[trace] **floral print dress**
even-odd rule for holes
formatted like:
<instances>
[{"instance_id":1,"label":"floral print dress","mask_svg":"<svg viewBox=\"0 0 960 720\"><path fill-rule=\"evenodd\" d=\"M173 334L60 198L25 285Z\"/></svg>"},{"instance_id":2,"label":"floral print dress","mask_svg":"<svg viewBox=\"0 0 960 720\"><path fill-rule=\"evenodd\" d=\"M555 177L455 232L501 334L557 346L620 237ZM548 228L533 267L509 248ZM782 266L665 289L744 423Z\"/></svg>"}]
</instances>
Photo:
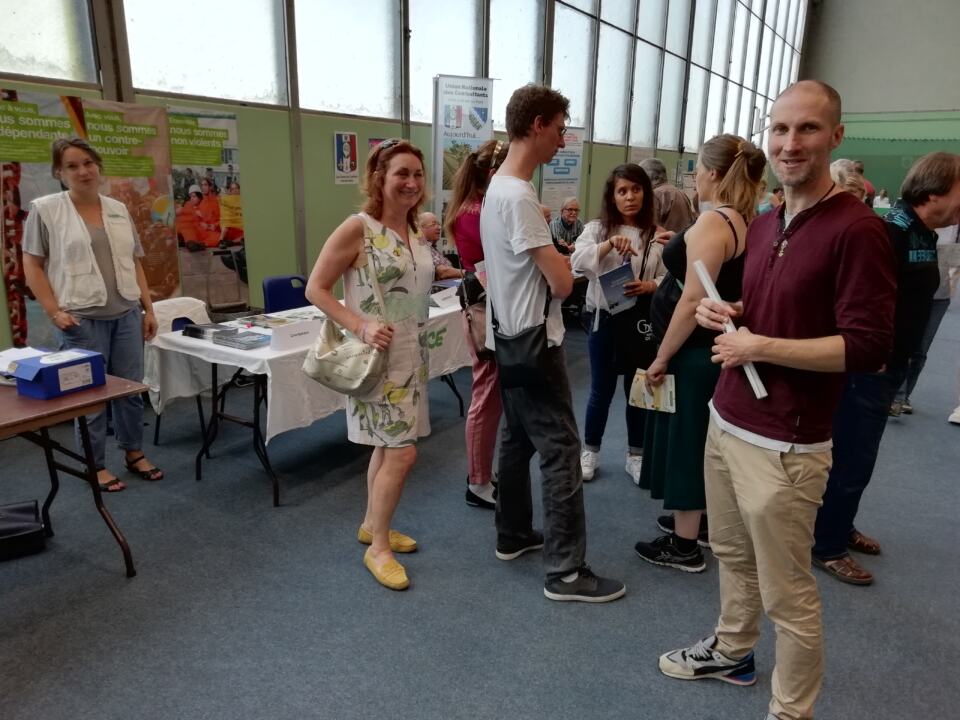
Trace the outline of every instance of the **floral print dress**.
<instances>
[{"instance_id":1,"label":"floral print dress","mask_svg":"<svg viewBox=\"0 0 960 720\"><path fill-rule=\"evenodd\" d=\"M366 320L381 319L394 327L394 335L387 352L387 371L382 382L366 398L347 397L348 440L358 444L389 447L409 446L430 433L427 387L429 375L425 327L429 312L429 294L435 273L429 246L420 243L420 233L410 232L410 246L395 232L365 213L359 213L365 228L365 252L357 267L350 267L344 276L345 305ZM371 271L376 272L386 307L380 312L371 280Z\"/></svg>"}]
</instances>

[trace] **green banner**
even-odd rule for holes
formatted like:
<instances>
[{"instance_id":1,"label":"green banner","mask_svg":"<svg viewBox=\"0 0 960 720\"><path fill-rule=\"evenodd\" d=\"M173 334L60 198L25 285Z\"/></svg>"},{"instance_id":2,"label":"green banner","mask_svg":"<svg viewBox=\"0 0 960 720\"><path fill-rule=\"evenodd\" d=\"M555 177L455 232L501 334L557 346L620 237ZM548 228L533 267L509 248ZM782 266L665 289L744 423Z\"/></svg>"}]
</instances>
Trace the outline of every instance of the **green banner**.
<instances>
[{"instance_id":1,"label":"green banner","mask_svg":"<svg viewBox=\"0 0 960 720\"><path fill-rule=\"evenodd\" d=\"M224 143L229 139L229 131L216 128L200 127L196 117L175 114L171 112L168 116L170 137L171 159L173 165L196 165L213 166L222 164Z\"/></svg>"},{"instance_id":2,"label":"green banner","mask_svg":"<svg viewBox=\"0 0 960 720\"><path fill-rule=\"evenodd\" d=\"M88 139L101 155L104 162L103 175L117 177L153 177L155 173L154 159L148 155L135 155L131 150L143 147L145 140L158 137L158 128L154 125L140 124L125 122L122 113L109 111L86 109L85 120Z\"/></svg>"},{"instance_id":3,"label":"green banner","mask_svg":"<svg viewBox=\"0 0 960 720\"><path fill-rule=\"evenodd\" d=\"M0 159L10 162L43 163L50 163L50 148L53 141L60 138L72 136L75 132L71 122L67 117L42 115L37 104L17 101L0 102Z\"/></svg>"}]
</instances>

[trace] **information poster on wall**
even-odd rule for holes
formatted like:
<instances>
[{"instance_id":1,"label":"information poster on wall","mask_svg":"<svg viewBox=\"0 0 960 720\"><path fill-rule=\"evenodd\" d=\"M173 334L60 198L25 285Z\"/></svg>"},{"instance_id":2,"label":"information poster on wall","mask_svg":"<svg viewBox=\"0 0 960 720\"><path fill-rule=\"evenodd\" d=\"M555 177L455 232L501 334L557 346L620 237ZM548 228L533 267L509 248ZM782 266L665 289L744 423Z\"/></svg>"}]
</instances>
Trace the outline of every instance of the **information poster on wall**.
<instances>
[{"instance_id":1,"label":"information poster on wall","mask_svg":"<svg viewBox=\"0 0 960 720\"><path fill-rule=\"evenodd\" d=\"M168 108L177 244L179 248L183 295L204 299L213 309L220 310L247 306L249 297L247 277L240 167L238 124L235 114L186 108Z\"/></svg>"},{"instance_id":2,"label":"information poster on wall","mask_svg":"<svg viewBox=\"0 0 960 720\"><path fill-rule=\"evenodd\" d=\"M181 294L180 278L174 222L169 135L166 110L162 108L100 100L83 100L83 106L87 140L103 158L101 193L123 202L132 218L145 253L141 260L153 300L160 300Z\"/></svg>"},{"instance_id":3,"label":"information poster on wall","mask_svg":"<svg viewBox=\"0 0 960 720\"><path fill-rule=\"evenodd\" d=\"M580 183L582 172L582 161L584 128L568 128L564 137L565 147L557 152L552 161L543 167L541 187L541 202L552 210L553 215L558 215L564 200L569 197L579 195Z\"/></svg>"},{"instance_id":4,"label":"information poster on wall","mask_svg":"<svg viewBox=\"0 0 960 720\"><path fill-rule=\"evenodd\" d=\"M334 137L334 153L335 171L334 178L335 184L341 185L350 184L359 184L359 171L357 137L356 132L335 132Z\"/></svg>"},{"instance_id":5,"label":"information poster on wall","mask_svg":"<svg viewBox=\"0 0 960 720\"><path fill-rule=\"evenodd\" d=\"M61 191L61 184L51 176L51 146L54 140L83 134L82 108L79 98L42 93L22 92L14 90L0 90L0 192L3 210L0 236L4 290L14 346L22 347L30 343L43 347L51 347L54 341L51 326L37 303L30 301L24 278L22 255L23 228L27 218L31 201L42 196ZM28 342L31 320L35 328Z\"/></svg>"},{"instance_id":6,"label":"information poster on wall","mask_svg":"<svg viewBox=\"0 0 960 720\"><path fill-rule=\"evenodd\" d=\"M433 156L432 180L434 211L438 217L443 217L446 203L450 200L453 177L468 154L493 137L493 128L491 112L492 83L491 79L440 75L434 79Z\"/></svg>"}]
</instances>

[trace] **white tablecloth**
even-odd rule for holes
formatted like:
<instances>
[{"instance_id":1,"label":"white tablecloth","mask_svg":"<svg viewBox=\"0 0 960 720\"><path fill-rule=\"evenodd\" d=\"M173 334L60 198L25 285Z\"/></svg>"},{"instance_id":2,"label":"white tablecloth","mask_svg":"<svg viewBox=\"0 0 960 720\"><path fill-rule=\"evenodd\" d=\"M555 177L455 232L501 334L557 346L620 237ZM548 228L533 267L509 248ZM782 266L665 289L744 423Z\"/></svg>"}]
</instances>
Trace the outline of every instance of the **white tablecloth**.
<instances>
[{"instance_id":1,"label":"white tablecloth","mask_svg":"<svg viewBox=\"0 0 960 720\"><path fill-rule=\"evenodd\" d=\"M345 407L345 398L307 377L301 369L307 348L288 351L277 351L266 348L251 350L240 350L185 336L178 332L159 334L151 343L158 352L157 370L159 382L158 405L160 409L170 400L181 397L193 397L210 386L210 372L198 373L183 361L183 355L222 365L218 378L221 382L229 378L237 367L251 373L266 375L268 379L268 405L266 419L266 441L285 431L306 426ZM472 364L463 330L459 306L445 309L430 308L430 316L427 324L430 378L435 378Z\"/></svg>"}]
</instances>

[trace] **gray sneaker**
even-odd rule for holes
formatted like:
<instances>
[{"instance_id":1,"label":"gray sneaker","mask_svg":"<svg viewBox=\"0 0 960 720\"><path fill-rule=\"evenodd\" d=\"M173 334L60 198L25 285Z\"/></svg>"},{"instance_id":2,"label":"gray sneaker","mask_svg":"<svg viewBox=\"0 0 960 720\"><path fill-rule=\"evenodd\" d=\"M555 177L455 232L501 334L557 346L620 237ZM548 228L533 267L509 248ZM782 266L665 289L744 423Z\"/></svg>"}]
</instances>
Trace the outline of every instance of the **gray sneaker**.
<instances>
[{"instance_id":1,"label":"gray sneaker","mask_svg":"<svg viewBox=\"0 0 960 720\"><path fill-rule=\"evenodd\" d=\"M548 579L544 588L544 593L547 598L557 601L575 601L595 603L611 602L625 595L625 587L623 583L615 580L598 577L585 565L578 571L577 578L567 583L560 578Z\"/></svg>"}]
</instances>

